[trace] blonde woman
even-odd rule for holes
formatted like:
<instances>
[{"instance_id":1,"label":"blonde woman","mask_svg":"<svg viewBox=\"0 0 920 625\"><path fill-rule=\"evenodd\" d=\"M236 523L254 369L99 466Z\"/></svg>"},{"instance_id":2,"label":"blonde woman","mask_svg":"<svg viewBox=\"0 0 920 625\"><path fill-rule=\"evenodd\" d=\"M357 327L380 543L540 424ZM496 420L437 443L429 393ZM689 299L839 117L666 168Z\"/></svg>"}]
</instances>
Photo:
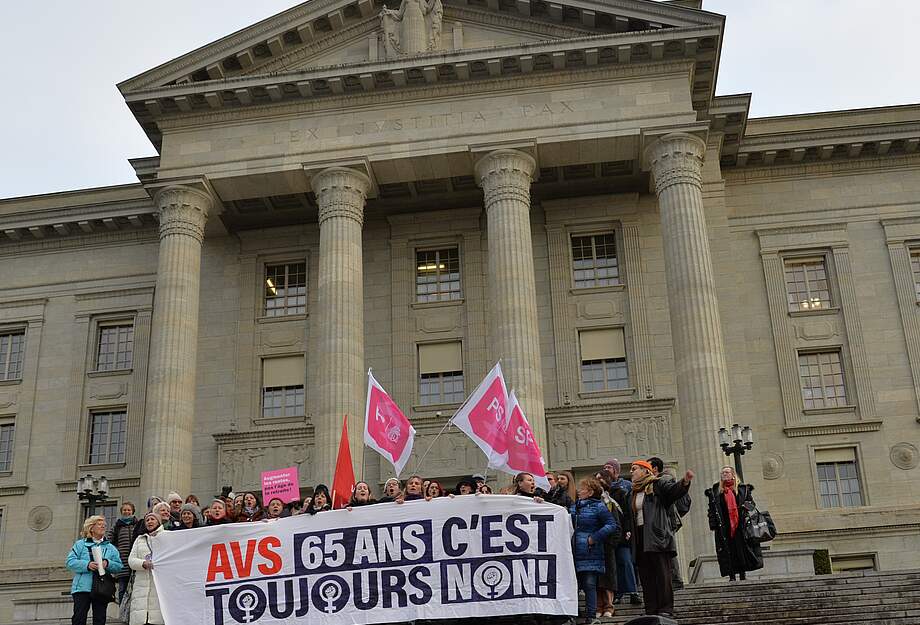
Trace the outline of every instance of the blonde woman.
<instances>
[{"instance_id":1,"label":"blonde woman","mask_svg":"<svg viewBox=\"0 0 920 625\"><path fill-rule=\"evenodd\" d=\"M135 576L131 599L129 625L162 625L164 621L160 608L152 573L154 565L153 558L152 538L166 530L162 526L160 515L148 511L143 520L144 531L135 541L128 559L128 563L131 569L135 571Z\"/></svg>"},{"instance_id":2,"label":"blonde woman","mask_svg":"<svg viewBox=\"0 0 920 625\"><path fill-rule=\"evenodd\" d=\"M104 516L92 515L84 521L81 532L81 537L73 545L66 560L66 566L74 575L72 583L71 593L74 603L74 610L72 618L72 625L86 625L90 607L93 613L93 625L105 625L107 604L111 601L108 597L92 597L93 576L98 574L99 567L93 557L91 549L96 548L101 550L104 572L114 574L120 572L123 567L117 548L105 538L107 528Z\"/></svg>"},{"instance_id":3,"label":"blonde woman","mask_svg":"<svg viewBox=\"0 0 920 625\"><path fill-rule=\"evenodd\" d=\"M747 513L743 504L747 502L753 502L752 494L753 486L739 483L735 470L730 466L724 466L720 471L720 481L705 492L709 500L709 525L714 534L717 555L722 577L728 576L730 581L736 581L736 576L742 580L746 580L746 572L756 570L764 567L760 543L750 543L745 540L743 530Z\"/></svg>"}]
</instances>

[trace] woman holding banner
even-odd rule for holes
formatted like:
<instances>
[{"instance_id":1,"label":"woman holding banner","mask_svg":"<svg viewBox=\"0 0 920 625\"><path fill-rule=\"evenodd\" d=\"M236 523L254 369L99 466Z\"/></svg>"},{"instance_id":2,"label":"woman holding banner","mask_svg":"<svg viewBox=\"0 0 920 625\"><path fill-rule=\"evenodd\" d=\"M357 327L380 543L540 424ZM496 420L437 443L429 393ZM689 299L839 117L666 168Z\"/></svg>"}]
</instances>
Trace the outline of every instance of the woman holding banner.
<instances>
[{"instance_id":1,"label":"woman holding banner","mask_svg":"<svg viewBox=\"0 0 920 625\"><path fill-rule=\"evenodd\" d=\"M579 588L585 594L585 616L578 622L584 624L597 622L595 618L597 606L597 576L605 574L605 543L609 537L620 530L609 510L601 499L602 487L596 479L586 478L580 481L577 492L578 500L570 509L575 533L573 539L573 553Z\"/></svg>"},{"instance_id":2,"label":"woman holding banner","mask_svg":"<svg viewBox=\"0 0 920 625\"><path fill-rule=\"evenodd\" d=\"M151 512L146 514L143 520L145 532L135 541L128 559L128 565L135 572L131 598L129 625L161 625L165 622L161 613L156 589L151 571L153 567L151 538L165 531L161 524L159 516Z\"/></svg>"},{"instance_id":3,"label":"woman holding banner","mask_svg":"<svg viewBox=\"0 0 920 625\"><path fill-rule=\"evenodd\" d=\"M305 502L306 506L302 513L314 515L320 512L331 510L331 496L328 487L323 484L318 484L314 489L313 497Z\"/></svg>"},{"instance_id":4,"label":"woman holding banner","mask_svg":"<svg viewBox=\"0 0 920 625\"><path fill-rule=\"evenodd\" d=\"M346 507L349 511L353 508L378 503L371 496L370 488L369 484L363 481L360 481L356 483L351 496Z\"/></svg>"}]
</instances>

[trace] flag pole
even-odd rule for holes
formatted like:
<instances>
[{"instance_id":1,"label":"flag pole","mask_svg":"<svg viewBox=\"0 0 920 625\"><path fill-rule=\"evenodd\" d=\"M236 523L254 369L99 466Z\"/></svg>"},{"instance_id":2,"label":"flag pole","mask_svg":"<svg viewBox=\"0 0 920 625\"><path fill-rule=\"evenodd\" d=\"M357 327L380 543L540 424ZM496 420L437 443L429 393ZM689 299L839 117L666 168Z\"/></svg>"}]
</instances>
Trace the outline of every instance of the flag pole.
<instances>
[{"instance_id":1,"label":"flag pole","mask_svg":"<svg viewBox=\"0 0 920 625\"><path fill-rule=\"evenodd\" d=\"M422 455L417 462L414 473L417 474L423 461L428 454L431 450L438 439L448 428L452 424L453 416L451 416L442 428L434 438L426 450Z\"/></svg>"}]
</instances>

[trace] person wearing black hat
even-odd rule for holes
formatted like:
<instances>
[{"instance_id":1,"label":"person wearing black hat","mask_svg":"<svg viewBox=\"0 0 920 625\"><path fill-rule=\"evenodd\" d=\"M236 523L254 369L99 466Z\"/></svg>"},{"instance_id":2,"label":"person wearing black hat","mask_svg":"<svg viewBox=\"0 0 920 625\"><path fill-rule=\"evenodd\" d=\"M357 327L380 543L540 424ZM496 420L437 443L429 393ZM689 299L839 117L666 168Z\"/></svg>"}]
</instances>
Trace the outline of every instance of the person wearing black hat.
<instances>
[{"instance_id":1,"label":"person wearing black hat","mask_svg":"<svg viewBox=\"0 0 920 625\"><path fill-rule=\"evenodd\" d=\"M312 515L314 515L319 512L331 510L331 498L328 487L323 484L319 484L314 487L314 492L309 504L303 512Z\"/></svg>"},{"instance_id":2,"label":"person wearing black hat","mask_svg":"<svg viewBox=\"0 0 920 625\"><path fill-rule=\"evenodd\" d=\"M477 490L478 485L474 478L472 476L468 477L465 477L459 480L454 490L454 495L459 495L474 494Z\"/></svg>"}]
</instances>

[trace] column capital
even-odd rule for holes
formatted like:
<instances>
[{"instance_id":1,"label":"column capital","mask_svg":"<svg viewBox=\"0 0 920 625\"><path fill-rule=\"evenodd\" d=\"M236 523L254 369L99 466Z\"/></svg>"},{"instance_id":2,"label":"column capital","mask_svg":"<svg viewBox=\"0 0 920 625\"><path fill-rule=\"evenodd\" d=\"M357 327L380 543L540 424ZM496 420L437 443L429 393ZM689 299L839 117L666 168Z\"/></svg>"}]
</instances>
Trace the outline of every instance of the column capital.
<instances>
[{"instance_id":1,"label":"column capital","mask_svg":"<svg viewBox=\"0 0 920 625\"><path fill-rule=\"evenodd\" d=\"M311 185L318 201L319 211L318 220L320 224L332 217L344 217L353 219L363 225L364 204L368 193L372 185L370 178L362 172L355 169L338 166L334 166L325 169L314 175L311 180Z\"/></svg>"},{"instance_id":2,"label":"column capital","mask_svg":"<svg viewBox=\"0 0 920 625\"><path fill-rule=\"evenodd\" d=\"M646 161L649 165L655 180L656 192L659 196L665 188L675 184L691 184L698 187L702 187L702 168L706 150L706 143L697 136L685 133L673 133L663 136L646 148L644 156Z\"/></svg>"},{"instance_id":3,"label":"column capital","mask_svg":"<svg viewBox=\"0 0 920 625\"><path fill-rule=\"evenodd\" d=\"M213 199L211 195L204 191L191 187L180 185L176 185L163 188L157 191L154 197L154 201L158 209L161 239L171 235L188 235L202 242L204 237L204 227L213 206Z\"/></svg>"},{"instance_id":4,"label":"column capital","mask_svg":"<svg viewBox=\"0 0 920 625\"><path fill-rule=\"evenodd\" d=\"M497 149L485 155L476 162L474 168L477 185L484 189L501 183L502 179L513 178L526 178L526 184L529 186L536 168L536 162L534 158L522 151L511 149Z\"/></svg>"}]
</instances>

